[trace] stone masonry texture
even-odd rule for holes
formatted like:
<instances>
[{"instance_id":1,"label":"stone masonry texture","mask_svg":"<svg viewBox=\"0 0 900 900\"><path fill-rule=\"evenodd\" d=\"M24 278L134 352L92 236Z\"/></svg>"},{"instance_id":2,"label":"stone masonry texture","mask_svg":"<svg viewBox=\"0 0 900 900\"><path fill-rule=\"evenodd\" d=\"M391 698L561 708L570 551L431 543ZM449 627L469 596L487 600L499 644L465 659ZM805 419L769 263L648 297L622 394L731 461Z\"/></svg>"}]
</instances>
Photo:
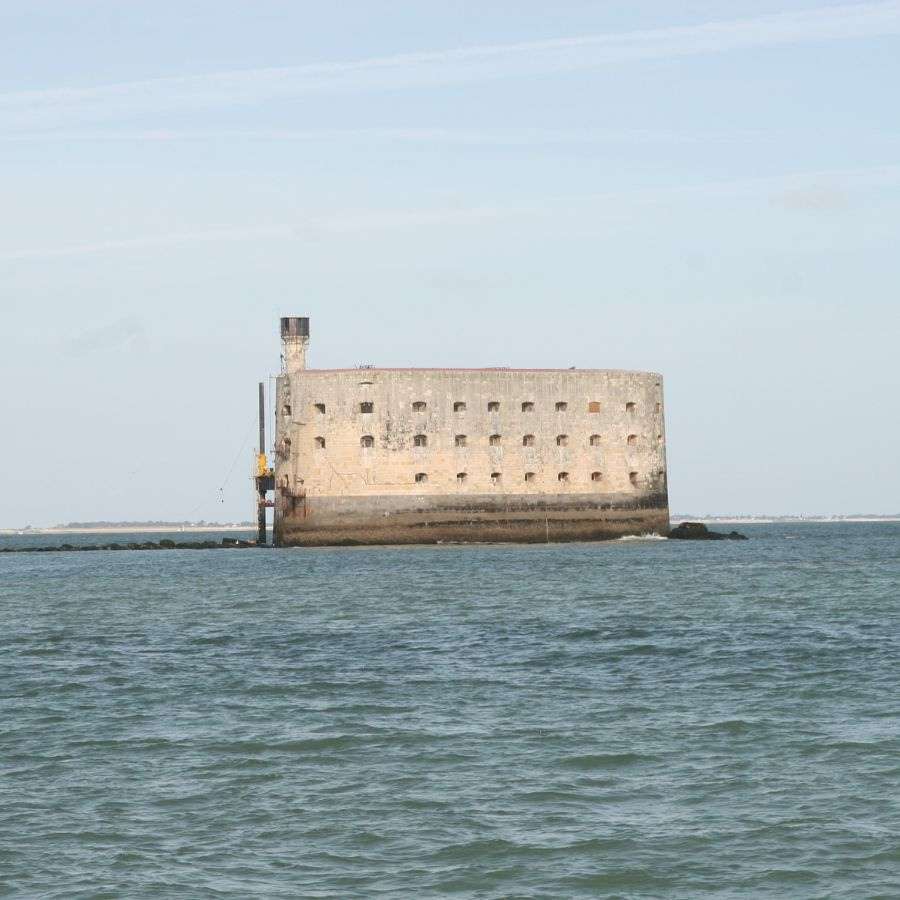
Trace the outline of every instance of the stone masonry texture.
<instances>
[{"instance_id":1,"label":"stone masonry texture","mask_svg":"<svg viewBox=\"0 0 900 900\"><path fill-rule=\"evenodd\" d=\"M668 510L662 377L654 373L612 370L462 369L377 369L309 370L295 367L276 380L275 542L281 546L436 542L593 540L668 530Z\"/></svg>"}]
</instances>

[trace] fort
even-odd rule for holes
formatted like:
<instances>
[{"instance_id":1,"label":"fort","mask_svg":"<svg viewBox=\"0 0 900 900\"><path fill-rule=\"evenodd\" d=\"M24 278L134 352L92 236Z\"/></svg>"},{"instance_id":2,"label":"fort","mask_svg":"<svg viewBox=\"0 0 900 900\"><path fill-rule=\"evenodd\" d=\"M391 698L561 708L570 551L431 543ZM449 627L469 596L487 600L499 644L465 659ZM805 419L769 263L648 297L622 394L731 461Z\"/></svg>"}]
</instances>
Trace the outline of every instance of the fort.
<instances>
[{"instance_id":1,"label":"fort","mask_svg":"<svg viewBox=\"0 0 900 900\"><path fill-rule=\"evenodd\" d=\"M543 542L607 539L650 532L667 533L669 525L662 376L654 373L599 369L429 368L386 368L308 369L306 363L309 341L309 318L282 317L283 364L275 395L274 542L278 546L506 541Z\"/></svg>"}]
</instances>

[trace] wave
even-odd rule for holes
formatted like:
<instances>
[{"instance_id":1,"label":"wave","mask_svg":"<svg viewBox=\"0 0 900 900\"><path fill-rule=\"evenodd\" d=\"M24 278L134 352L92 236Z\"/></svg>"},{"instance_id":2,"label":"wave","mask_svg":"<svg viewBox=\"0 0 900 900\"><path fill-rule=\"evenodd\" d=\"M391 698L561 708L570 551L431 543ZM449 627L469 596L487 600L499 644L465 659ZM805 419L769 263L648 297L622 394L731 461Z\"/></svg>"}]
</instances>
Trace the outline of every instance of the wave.
<instances>
[{"instance_id":1,"label":"wave","mask_svg":"<svg viewBox=\"0 0 900 900\"><path fill-rule=\"evenodd\" d=\"M275 754L306 753L343 750L355 747L364 736L350 735L335 735L284 740L244 739L216 742L205 745L204 750L218 754L236 755L245 757L263 754Z\"/></svg>"},{"instance_id":2,"label":"wave","mask_svg":"<svg viewBox=\"0 0 900 900\"><path fill-rule=\"evenodd\" d=\"M645 533L640 535L624 535L616 539L621 542L652 541L665 541L669 539L665 536L654 533Z\"/></svg>"},{"instance_id":3,"label":"wave","mask_svg":"<svg viewBox=\"0 0 900 900\"><path fill-rule=\"evenodd\" d=\"M653 761L655 757L631 752L622 752L620 753L607 753L591 754L569 757L561 762L562 767L582 771L587 771L622 768L646 761Z\"/></svg>"},{"instance_id":4,"label":"wave","mask_svg":"<svg viewBox=\"0 0 900 900\"><path fill-rule=\"evenodd\" d=\"M751 721L739 718L734 718L704 723L699 726L700 729L713 732L717 731L732 735L738 735L746 733L754 728L756 724Z\"/></svg>"}]
</instances>

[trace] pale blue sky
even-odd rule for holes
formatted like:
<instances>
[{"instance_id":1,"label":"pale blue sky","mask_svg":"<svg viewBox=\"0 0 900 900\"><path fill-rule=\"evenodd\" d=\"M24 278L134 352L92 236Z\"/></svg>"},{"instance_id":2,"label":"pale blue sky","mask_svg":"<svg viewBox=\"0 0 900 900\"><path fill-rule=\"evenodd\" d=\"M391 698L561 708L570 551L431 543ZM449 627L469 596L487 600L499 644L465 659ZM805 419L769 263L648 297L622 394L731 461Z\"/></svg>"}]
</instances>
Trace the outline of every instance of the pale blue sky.
<instances>
[{"instance_id":1,"label":"pale blue sky","mask_svg":"<svg viewBox=\"0 0 900 900\"><path fill-rule=\"evenodd\" d=\"M272 2L155 2L7 0L0 7L0 293L3 315L0 469L0 526L105 518L250 518L253 507L247 477L257 381L278 369L277 316L311 316L311 364L576 366L653 369L666 376L671 506L677 512L837 513L900 511L897 341L900 207L900 1L847 3L723 0L599 2Z\"/></svg>"}]
</instances>

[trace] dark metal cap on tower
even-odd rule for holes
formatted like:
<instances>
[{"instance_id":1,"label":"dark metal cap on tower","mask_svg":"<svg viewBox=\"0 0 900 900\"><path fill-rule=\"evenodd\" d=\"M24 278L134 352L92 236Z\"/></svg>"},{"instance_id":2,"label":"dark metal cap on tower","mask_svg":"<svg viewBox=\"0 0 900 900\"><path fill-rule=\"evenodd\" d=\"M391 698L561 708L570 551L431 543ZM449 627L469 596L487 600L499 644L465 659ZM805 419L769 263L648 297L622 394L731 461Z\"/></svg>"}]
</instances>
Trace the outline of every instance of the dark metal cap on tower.
<instances>
[{"instance_id":1,"label":"dark metal cap on tower","mask_svg":"<svg viewBox=\"0 0 900 900\"><path fill-rule=\"evenodd\" d=\"M280 332L282 338L291 337L309 337L309 317L295 317L281 317L280 322Z\"/></svg>"}]
</instances>

